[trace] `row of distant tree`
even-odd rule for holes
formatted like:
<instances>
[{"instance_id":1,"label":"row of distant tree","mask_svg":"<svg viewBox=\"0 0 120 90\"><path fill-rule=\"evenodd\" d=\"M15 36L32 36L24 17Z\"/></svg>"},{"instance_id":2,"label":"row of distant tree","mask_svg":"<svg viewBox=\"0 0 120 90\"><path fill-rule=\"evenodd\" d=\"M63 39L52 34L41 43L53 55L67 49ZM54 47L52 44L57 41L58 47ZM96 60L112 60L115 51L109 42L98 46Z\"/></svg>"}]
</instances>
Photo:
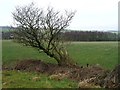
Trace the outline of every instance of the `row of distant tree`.
<instances>
[{"instance_id":1,"label":"row of distant tree","mask_svg":"<svg viewBox=\"0 0 120 90\"><path fill-rule=\"evenodd\" d=\"M63 35L65 40L70 41L117 41L119 39L120 41L120 38L118 38L118 34L109 32L94 31L67 31L61 34ZM11 32L2 32L2 39L13 39L14 37L13 33Z\"/></svg>"},{"instance_id":2,"label":"row of distant tree","mask_svg":"<svg viewBox=\"0 0 120 90\"><path fill-rule=\"evenodd\" d=\"M68 31L70 32L65 32L64 35L66 39L66 40L73 41L117 41L118 39L118 34L116 33L109 32L95 31Z\"/></svg>"},{"instance_id":3,"label":"row of distant tree","mask_svg":"<svg viewBox=\"0 0 120 90\"><path fill-rule=\"evenodd\" d=\"M13 39L13 33L9 31L5 32L2 32L2 39Z\"/></svg>"}]
</instances>

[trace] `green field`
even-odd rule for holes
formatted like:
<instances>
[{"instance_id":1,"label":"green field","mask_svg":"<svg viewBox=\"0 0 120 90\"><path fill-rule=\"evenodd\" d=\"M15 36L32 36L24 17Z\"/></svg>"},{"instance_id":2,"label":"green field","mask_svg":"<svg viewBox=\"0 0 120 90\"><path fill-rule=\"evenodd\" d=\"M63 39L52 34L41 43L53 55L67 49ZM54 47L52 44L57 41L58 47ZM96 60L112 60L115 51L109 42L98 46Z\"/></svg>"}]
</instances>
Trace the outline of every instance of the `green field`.
<instances>
[{"instance_id":1,"label":"green field","mask_svg":"<svg viewBox=\"0 0 120 90\"><path fill-rule=\"evenodd\" d=\"M34 59L39 60L37 59L42 60L49 62L55 63L56 61L53 59L52 59L43 53L44 52L39 53L38 50L34 49L36 48L27 47L17 43L13 42L9 40L6 40L2 41L2 58L3 64L9 66L7 65L11 66L14 65L17 61L25 59Z\"/></svg>"},{"instance_id":2,"label":"green field","mask_svg":"<svg viewBox=\"0 0 120 90\"><path fill-rule=\"evenodd\" d=\"M68 48L70 54L78 64L83 64L85 65L86 63L93 64L99 64L105 68L109 69L113 69L114 67L118 62L118 43L116 42L75 42L71 44Z\"/></svg>"},{"instance_id":3,"label":"green field","mask_svg":"<svg viewBox=\"0 0 120 90\"><path fill-rule=\"evenodd\" d=\"M72 42L71 44L67 44L67 49L69 53L69 54L78 64L79 65L85 65L88 63L93 65L94 64L99 64L103 67L107 69L113 69L117 63L118 61L118 43L116 42ZM65 78L62 80L58 81L54 80L50 80L48 75L33 72L15 71L3 71L2 76L3 74L2 81L2 87L5 88L77 88L78 86L78 82L73 81L66 78ZM17 61L27 59L42 60L46 62L55 63L57 62L52 58L49 57L42 52L40 53L34 48L24 46L20 44L13 42L9 40L3 40L2 43L2 57L3 65L11 67L14 66ZM32 79L35 77L39 77L39 79L37 80Z\"/></svg>"},{"instance_id":4,"label":"green field","mask_svg":"<svg viewBox=\"0 0 120 90\"><path fill-rule=\"evenodd\" d=\"M86 65L87 63L92 64L99 64L105 68L110 69L114 68L114 67L118 62L118 43L116 42L72 42L72 43L67 45L68 52L73 59L74 60L80 65ZM9 40L3 40L2 43L2 58L3 64L9 66L7 65L11 66L16 63L16 61L22 60L25 59L29 59L42 60L46 62L56 63L56 61L52 58L50 58L50 57L46 55L42 52L39 53L35 48L27 47L17 43L13 42Z\"/></svg>"}]
</instances>

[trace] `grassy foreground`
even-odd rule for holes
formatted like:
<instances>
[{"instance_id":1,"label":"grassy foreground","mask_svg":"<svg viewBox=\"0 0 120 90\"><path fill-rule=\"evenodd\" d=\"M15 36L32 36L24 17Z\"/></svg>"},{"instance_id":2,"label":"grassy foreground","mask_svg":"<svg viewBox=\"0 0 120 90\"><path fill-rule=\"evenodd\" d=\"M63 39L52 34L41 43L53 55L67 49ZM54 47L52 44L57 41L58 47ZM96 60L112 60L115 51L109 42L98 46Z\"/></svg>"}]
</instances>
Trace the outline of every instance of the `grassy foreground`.
<instances>
[{"instance_id":1,"label":"grassy foreground","mask_svg":"<svg viewBox=\"0 0 120 90\"><path fill-rule=\"evenodd\" d=\"M65 78L64 80L60 80L60 81L50 79L47 75L35 73L26 72L14 71L3 71L3 83L2 81L3 88L77 88L77 82L72 81Z\"/></svg>"},{"instance_id":2,"label":"grassy foreground","mask_svg":"<svg viewBox=\"0 0 120 90\"><path fill-rule=\"evenodd\" d=\"M116 42L72 42L72 43L67 45L68 52L73 59L74 60L80 65L86 65L87 63L92 64L99 64L105 68L110 69L114 68L114 67L118 62L118 43ZM3 64L9 66L7 65L11 66L15 64L16 62L17 61L25 59L34 59L39 60L37 59L44 60L46 62L56 63L56 61L52 58L49 57L42 52L40 54L36 49L24 46L20 44L13 42L9 40L3 40L2 43L2 56Z\"/></svg>"}]
</instances>

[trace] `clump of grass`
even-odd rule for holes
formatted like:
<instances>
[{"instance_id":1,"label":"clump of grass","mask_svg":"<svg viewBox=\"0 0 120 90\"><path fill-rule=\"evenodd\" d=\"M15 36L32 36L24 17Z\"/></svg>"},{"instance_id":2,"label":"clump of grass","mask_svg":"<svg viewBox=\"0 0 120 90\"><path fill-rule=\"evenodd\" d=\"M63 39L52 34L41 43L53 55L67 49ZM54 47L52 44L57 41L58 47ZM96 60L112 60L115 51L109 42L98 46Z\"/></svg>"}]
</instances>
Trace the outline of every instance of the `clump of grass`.
<instances>
[{"instance_id":1,"label":"clump of grass","mask_svg":"<svg viewBox=\"0 0 120 90\"><path fill-rule=\"evenodd\" d=\"M102 88L98 85L96 85L92 83L89 83L89 81L90 81L95 78L91 78L89 79L84 79L84 80L79 82L78 84L78 88Z\"/></svg>"}]
</instances>

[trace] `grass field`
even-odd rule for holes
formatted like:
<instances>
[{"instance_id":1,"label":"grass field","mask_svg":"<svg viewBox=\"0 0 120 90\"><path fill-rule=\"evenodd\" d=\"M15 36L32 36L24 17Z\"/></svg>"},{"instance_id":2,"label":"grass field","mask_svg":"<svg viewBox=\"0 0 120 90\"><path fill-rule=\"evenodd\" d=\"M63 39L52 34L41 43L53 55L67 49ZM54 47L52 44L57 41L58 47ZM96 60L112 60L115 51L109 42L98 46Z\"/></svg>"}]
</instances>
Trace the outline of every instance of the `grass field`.
<instances>
[{"instance_id":1,"label":"grass field","mask_svg":"<svg viewBox=\"0 0 120 90\"><path fill-rule=\"evenodd\" d=\"M118 43L116 42L72 42L71 44L67 44L67 49L71 57L80 65L86 65L87 63L92 64L99 64L105 68L108 69L113 69L116 64L117 64L118 60ZM54 80L50 80L48 76L47 75L33 72L15 71L3 71L2 73L3 77L2 78L2 87L5 88L77 88L78 86L78 82L75 82L66 78L62 80L58 81ZM3 40L2 43L2 57L3 65L8 66L14 66L14 65L17 61L27 59L31 59L38 60L38 59L42 60L46 62L56 63L57 62L53 59L44 54L43 52L39 53L38 52L36 49L30 47L26 47L20 44L13 42L9 40ZM34 81L34 77L38 77L40 79L35 80Z\"/></svg>"},{"instance_id":2,"label":"grass field","mask_svg":"<svg viewBox=\"0 0 120 90\"><path fill-rule=\"evenodd\" d=\"M80 65L86 65L87 63L92 64L99 64L105 68L110 69L115 68L113 67L117 64L118 60L118 43L116 42L72 42L71 44L67 45L67 48L70 55L73 59L74 60ZM17 61L25 59L34 59L39 60L37 59L44 60L46 62L56 63L57 62L53 59L44 54L43 52L39 53L36 49L28 47L26 47L20 44L13 42L9 40L3 40L2 43L2 60L4 65L10 65L8 66L12 65L11 66Z\"/></svg>"},{"instance_id":3,"label":"grass field","mask_svg":"<svg viewBox=\"0 0 120 90\"><path fill-rule=\"evenodd\" d=\"M40 59L46 61L44 60L48 60L45 62L49 62L54 63L55 61L55 60L50 58L43 53L41 52L42 53L37 52L39 51L33 48L27 47L26 47L20 44L12 42L13 41L8 40L4 40L3 42L2 40L2 50L3 48L2 53L3 64L8 65L13 65L17 61L25 59L38 59L36 60Z\"/></svg>"},{"instance_id":4,"label":"grass field","mask_svg":"<svg viewBox=\"0 0 120 90\"><path fill-rule=\"evenodd\" d=\"M114 67L118 62L118 43L116 42L74 42L76 43L72 43L68 48L68 50L70 54L74 59L75 61L76 59L76 62L80 64L84 64L85 65L86 63L93 64L99 64L105 68L110 69L114 68Z\"/></svg>"}]
</instances>

